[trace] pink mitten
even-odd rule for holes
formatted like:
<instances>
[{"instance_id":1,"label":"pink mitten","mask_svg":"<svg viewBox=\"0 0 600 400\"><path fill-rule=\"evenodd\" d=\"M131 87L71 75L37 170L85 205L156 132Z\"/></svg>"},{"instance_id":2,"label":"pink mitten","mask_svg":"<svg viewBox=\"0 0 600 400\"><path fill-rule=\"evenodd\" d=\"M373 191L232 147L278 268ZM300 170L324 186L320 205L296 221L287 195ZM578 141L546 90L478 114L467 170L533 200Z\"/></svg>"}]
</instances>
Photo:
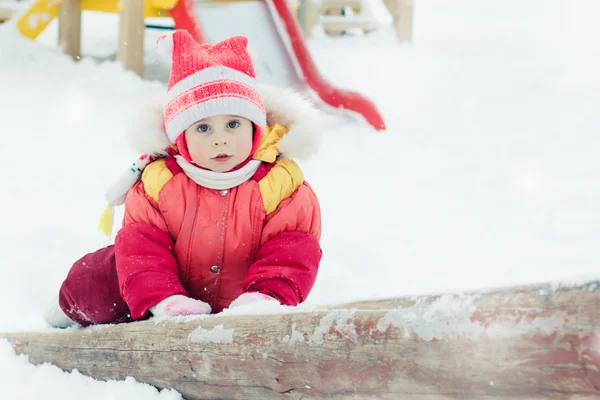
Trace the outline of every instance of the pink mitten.
<instances>
[{"instance_id":1,"label":"pink mitten","mask_svg":"<svg viewBox=\"0 0 600 400\"><path fill-rule=\"evenodd\" d=\"M195 315L210 314L211 310L210 305L202 301L194 299L181 295L174 295L168 297L154 306L150 308L150 310L154 316L166 316L173 317L178 316Z\"/></svg>"},{"instance_id":2,"label":"pink mitten","mask_svg":"<svg viewBox=\"0 0 600 400\"><path fill-rule=\"evenodd\" d=\"M252 304L260 302L269 301L274 301L280 303L276 299L270 296L261 293L255 292L250 293L244 293L241 295L230 304L229 308L232 308Z\"/></svg>"}]
</instances>

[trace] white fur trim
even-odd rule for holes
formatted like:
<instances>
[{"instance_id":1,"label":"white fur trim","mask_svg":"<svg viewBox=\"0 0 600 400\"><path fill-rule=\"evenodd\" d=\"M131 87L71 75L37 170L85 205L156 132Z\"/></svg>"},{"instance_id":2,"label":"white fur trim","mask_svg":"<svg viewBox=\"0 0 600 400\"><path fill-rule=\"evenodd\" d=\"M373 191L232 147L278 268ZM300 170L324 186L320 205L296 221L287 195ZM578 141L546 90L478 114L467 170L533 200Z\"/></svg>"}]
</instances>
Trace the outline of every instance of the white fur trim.
<instances>
[{"instance_id":1,"label":"white fur trim","mask_svg":"<svg viewBox=\"0 0 600 400\"><path fill-rule=\"evenodd\" d=\"M147 103L142 105L135 113L131 122L128 134L129 143L140 155L145 154L151 155L156 154L166 155L166 150L171 145L163 127L164 115L164 110L167 100L165 94L152 99Z\"/></svg>"},{"instance_id":2,"label":"white fur trim","mask_svg":"<svg viewBox=\"0 0 600 400\"><path fill-rule=\"evenodd\" d=\"M267 125L279 124L288 128L288 132L279 143L279 150L282 156L291 159L306 159L315 154L318 150L322 128L325 122L325 118L322 112L315 108L312 102L292 89L284 88L262 84L257 84L257 89L264 103L267 113ZM163 128L164 108L168 99L164 95L153 99L135 114L129 132L130 143L139 154L165 154L170 142Z\"/></svg>"},{"instance_id":3,"label":"white fur trim","mask_svg":"<svg viewBox=\"0 0 600 400\"><path fill-rule=\"evenodd\" d=\"M174 45L173 38L173 34L161 35L157 40L156 49L158 54L162 56L171 56L173 52Z\"/></svg>"},{"instance_id":4,"label":"white fur trim","mask_svg":"<svg viewBox=\"0 0 600 400\"><path fill-rule=\"evenodd\" d=\"M254 103L246 98L230 97L219 97L192 106L180 112L166 124L167 135L170 141L174 143L177 137L190 126L196 122L211 116L227 114L234 115L246 118L253 122L261 128L261 130L265 128L266 120L265 113Z\"/></svg>"},{"instance_id":5,"label":"white fur trim","mask_svg":"<svg viewBox=\"0 0 600 400\"><path fill-rule=\"evenodd\" d=\"M310 100L291 88L282 88L262 84L257 87L267 111L267 125L279 124L288 128L288 133L279 141L278 148L281 155L290 159L307 159L317 153L325 120L323 113L317 109Z\"/></svg>"},{"instance_id":6,"label":"white fur trim","mask_svg":"<svg viewBox=\"0 0 600 400\"><path fill-rule=\"evenodd\" d=\"M256 80L246 74L231 68L222 66L216 66L203 69L183 79L175 84L169 91L167 97L169 102L193 88L210 82L221 80L229 80L239 82L255 90L257 85Z\"/></svg>"}]
</instances>

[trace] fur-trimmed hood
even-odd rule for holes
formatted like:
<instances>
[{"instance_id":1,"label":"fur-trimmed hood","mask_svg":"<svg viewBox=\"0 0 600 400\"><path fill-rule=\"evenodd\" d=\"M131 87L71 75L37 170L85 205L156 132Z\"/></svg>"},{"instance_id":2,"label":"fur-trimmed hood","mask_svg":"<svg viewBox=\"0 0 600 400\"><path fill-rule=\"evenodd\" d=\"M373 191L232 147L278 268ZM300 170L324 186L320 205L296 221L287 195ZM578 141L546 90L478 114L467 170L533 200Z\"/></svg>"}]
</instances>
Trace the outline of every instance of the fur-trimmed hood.
<instances>
[{"instance_id":1,"label":"fur-trimmed hood","mask_svg":"<svg viewBox=\"0 0 600 400\"><path fill-rule=\"evenodd\" d=\"M292 89L259 84L258 89L267 111L267 125L272 126L276 124L286 127L288 131L278 143L279 154L283 157L291 159L308 159L317 152L320 140L321 130L324 123L324 117L320 111L316 109L312 102ZM141 107L135 115L129 130L129 141L136 151L142 154L166 154L166 149L171 145L164 130L163 124L164 116L163 111L166 104L166 96L155 97Z\"/></svg>"}]
</instances>

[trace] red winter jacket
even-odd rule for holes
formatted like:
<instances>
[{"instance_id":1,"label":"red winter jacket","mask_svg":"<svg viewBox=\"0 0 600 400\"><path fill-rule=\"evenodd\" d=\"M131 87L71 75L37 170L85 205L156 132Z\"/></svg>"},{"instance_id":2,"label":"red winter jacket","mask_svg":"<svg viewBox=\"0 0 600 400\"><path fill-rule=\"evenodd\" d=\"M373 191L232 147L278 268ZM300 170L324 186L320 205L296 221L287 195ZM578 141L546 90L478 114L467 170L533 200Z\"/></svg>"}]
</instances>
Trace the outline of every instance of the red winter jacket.
<instances>
[{"instance_id":1,"label":"red winter jacket","mask_svg":"<svg viewBox=\"0 0 600 400\"><path fill-rule=\"evenodd\" d=\"M171 295L183 294L209 303L214 312L220 312L243 292L258 292L270 295L285 305L297 305L305 300L314 284L322 254L319 242L321 231L321 219L318 201L312 189L303 179L301 171L294 162L276 159L275 144L287 132L282 126L265 129L261 145L253 158L265 161L253 178L230 190L222 191L201 187L189 178L171 157L156 161L145 168L142 178L127 195L123 225L115 238L115 251L120 293L130 309L133 320L142 318L153 305Z\"/></svg>"}]
</instances>

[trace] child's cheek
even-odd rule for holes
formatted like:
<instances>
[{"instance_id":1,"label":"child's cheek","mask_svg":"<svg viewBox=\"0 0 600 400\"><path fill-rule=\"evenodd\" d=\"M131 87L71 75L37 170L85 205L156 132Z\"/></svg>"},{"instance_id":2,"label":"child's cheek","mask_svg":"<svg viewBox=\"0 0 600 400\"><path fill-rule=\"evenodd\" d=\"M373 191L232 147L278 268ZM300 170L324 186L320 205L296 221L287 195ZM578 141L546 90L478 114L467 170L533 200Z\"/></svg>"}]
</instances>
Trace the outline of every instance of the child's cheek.
<instances>
[{"instance_id":1,"label":"child's cheek","mask_svg":"<svg viewBox=\"0 0 600 400\"><path fill-rule=\"evenodd\" d=\"M199 158L204 161L208 160L210 158L206 149L207 148L199 148L198 150Z\"/></svg>"},{"instance_id":2,"label":"child's cheek","mask_svg":"<svg viewBox=\"0 0 600 400\"><path fill-rule=\"evenodd\" d=\"M252 145L251 141L243 140L239 140L241 141L236 142L236 146L235 149L237 154L242 154L249 153L251 149L251 145Z\"/></svg>"},{"instance_id":3,"label":"child's cheek","mask_svg":"<svg viewBox=\"0 0 600 400\"><path fill-rule=\"evenodd\" d=\"M207 158L207 153L206 149L197 143L193 143L192 147L188 147L188 150L194 161L199 162L204 162Z\"/></svg>"}]
</instances>

